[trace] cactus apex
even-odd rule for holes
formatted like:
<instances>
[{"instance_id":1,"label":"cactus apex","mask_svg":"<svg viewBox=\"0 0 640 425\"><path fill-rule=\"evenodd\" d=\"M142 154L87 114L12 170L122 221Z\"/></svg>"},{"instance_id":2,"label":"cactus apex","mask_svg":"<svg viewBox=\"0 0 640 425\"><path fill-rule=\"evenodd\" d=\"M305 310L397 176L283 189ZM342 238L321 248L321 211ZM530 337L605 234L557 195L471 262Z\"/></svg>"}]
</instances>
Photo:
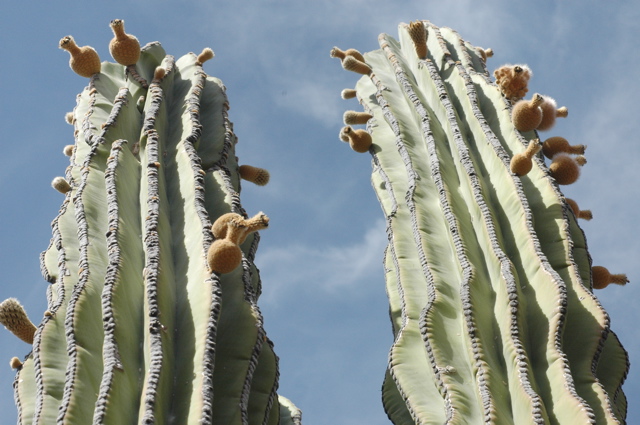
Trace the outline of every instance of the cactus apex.
<instances>
[{"instance_id":1,"label":"cactus apex","mask_svg":"<svg viewBox=\"0 0 640 425\"><path fill-rule=\"evenodd\" d=\"M10 367L13 369L21 369L23 365L22 361L17 357L12 357L10 361Z\"/></svg>"},{"instance_id":2,"label":"cactus apex","mask_svg":"<svg viewBox=\"0 0 640 425\"><path fill-rule=\"evenodd\" d=\"M200 66L205 62L213 58L215 55L212 49L208 47L207 47L202 50L202 51L197 57L196 64Z\"/></svg>"},{"instance_id":3,"label":"cactus apex","mask_svg":"<svg viewBox=\"0 0 640 425\"><path fill-rule=\"evenodd\" d=\"M346 56L342 62L343 69L365 75L370 75L372 70L365 62L357 59L353 56Z\"/></svg>"},{"instance_id":4,"label":"cactus apex","mask_svg":"<svg viewBox=\"0 0 640 425\"><path fill-rule=\"evenodd\" d=\"M138 40L135 36L125 33L124 24L124 20L120 19L115 19L110 22L110 26L114 34L114 38L110 41L109 48L110 53L116 62L125 66L135 65L139 58L141 53L140 44Z\"/></svg>"},{"instance_id":5,"label":"cactus apex","mask_svg":"<svg viewBox=\"0 0 640 425\"><path fill-rule=\"evenodd\" d=\"M4 325L8 330L23 341L29 344L33 344L33 338L37 327L30 321L23 307L16 298L9 298L0 303L0 324Z\"/></svg>"},{"instance_id":6,"label":"cactus apex","mask_svg":"<svg viewBox=\"0 0 640 425\"><path fill-rule=\"evenodd\" d=\"M241 178L245 180L249 181L257 185L262 186L267 185L270 179L270 174L266 169L255 167L248 165L241 165L239 168L239 173Z\"/></svg>"},{"instance_id":7,"label":"cactus apex","mask_svg":"<svg viewBox=\"0 0 640 425\"><path fill-rule=\"evenodd\" d=\"M59 43L59 48L68 51L71 55L69 63L72 70L80 76L88 78L100 72L101 68L101 64L99 56L95 49L89 46L78 47L73 37L69 35L62 38Z\"/></svg>"},{"instance_id":8,"label":"cactus apex","mask_svg":"<svg viewBox=\"0 0 640 425\"><path fill-rule=\"evenodd\" d=\"M351 99L356 97L357 93L355 89L343 89L341 93L341 98L347 100L347 99Z\"/></svg>"},{"instance_id":9,"label":"cactus apex","mask_svg":"<svg viewBox=\"0 0 640 425\"><path fill-rule=\"evenodd\" d=\"M58 177L54 178L51 183L51 186L55 189L61 193L65 194L71 190L71 186L70 185L64 177Z\"/></svg>"}]
</instances>

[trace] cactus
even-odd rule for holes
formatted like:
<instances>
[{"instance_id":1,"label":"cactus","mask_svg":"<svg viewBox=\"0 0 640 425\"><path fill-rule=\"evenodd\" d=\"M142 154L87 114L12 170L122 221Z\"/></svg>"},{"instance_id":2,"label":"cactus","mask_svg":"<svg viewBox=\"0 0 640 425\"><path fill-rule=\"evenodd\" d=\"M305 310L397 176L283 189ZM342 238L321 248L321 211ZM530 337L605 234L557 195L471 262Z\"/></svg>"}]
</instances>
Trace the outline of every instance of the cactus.
<instances>
[{"instance_id":1,"label":"cactus","mask_svg":"<svg viewBox=\"0 0 640 425\"><path fill-rule=\"evenodd\" d=\"M234 146L237 140L228 117L228 103L223 83L205 73L201 63L214 56L209 48L200 56L190 53L177 60L166 54L158 42L145 45L135 66L102 62L99 74L92 73L88 85L79 96L70 122L75 127L75 145L64 149L71 161L58 190L66 194L59 213L52 223L52 242L41 256L41 272L50 285L47 290L47 310L33 337L32 350L23 360L10 361L18 370L14 386L20 424L88 423L115 424L149 423L300 424L300 412L289 400L278 397L278 359L266 334L257 301L262 289L259 273L253 262L259 240L258 233L244 234L238 255L242 265L227 274L213 273L207 266L207 251L214 241L210 226L219 217L230 212L247 218L239 200L240 180ZM267 227L263 214L252 229Z\"/></svg>"},{"instance_id":2,"label":"cactus","mask_svg":"<svg viewBox=\"0 0 640 425\"><path fill-rule=\"evenodd\" d=\"M427 57L423 61L412 42L410 25L400 24L398 41L385 34L379 36L380 49L364 54L365 64L350 68L362 74L355 88L359 102L371 117L365 127L371 135L372 183L387 222L388 245L384 257L387 291L394 335L383 390L383 405L394 424L510 424L625 423L627 401L621 388L628 370L628 355L609 326L611 321L592 291L591 261L584 234L541 155L534 155L532 170L523 178L510 173L510 159L537 139L536 131L517 131L511 119L512 102L491 79L480 50L462 39L455 31L423 21L427 34Z\"/></svg>"}]
</instances>

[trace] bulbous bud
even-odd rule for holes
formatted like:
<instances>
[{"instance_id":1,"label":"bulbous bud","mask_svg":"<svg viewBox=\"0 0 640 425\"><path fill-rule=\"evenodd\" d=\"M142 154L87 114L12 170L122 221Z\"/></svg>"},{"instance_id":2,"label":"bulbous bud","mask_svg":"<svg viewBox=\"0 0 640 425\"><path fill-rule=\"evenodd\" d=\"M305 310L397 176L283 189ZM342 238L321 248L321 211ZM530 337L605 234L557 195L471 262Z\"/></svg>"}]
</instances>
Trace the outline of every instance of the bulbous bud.
<instances>
[{"instance_id":1,"label":"bulbous bud","mask_svg":"<svg viewBox=\"0 0 640 425\"><path fill-rule=\"evenodd\" d=\"M66 36L60 40L59 45L60 48L69 52L71 56L70 59L69 64L72 70L80 76L88 78L100 72L101 68L101 63L97 52L92 47L88 46L78 47L75 42L72 36Z\"/></svg>"},{"instance_id":2,"label":"bulbous bud","mask_svg":"<svg viewBox=\"0 0 640 425\"><path fill-rule=\"evenodd\" d=\"M626 274L611 274L608 269L602 266L592 266L592 271L593 289L602 289L606 288L609 284L613 284L624 285L629 282Z\"/></svg>"},{"instance_id":3,"label":"bulbous bud","mask_svg":"<svg viewBox=\"0 0 640 425\"><path fill-rule=\"evenodd\" d=\"M355 130L349 126L345 126L340 134L344 134L348 138L351 148L355 151L359 153L363 153L367 152L370 148L372 144L372 139L370 134L366 131L361 129Z\"/></svg>"},{"instance_id":4,"label":"bulbous bud","mask_svg":"<svg viewBox=\"0 0 640 425\"><path fill-rule=\"evenodd\" d=\"M566 107L557 108L557 104L555 100L548 96L543 96L544 100L540 106L543 113L543 117L540 123L537 128L537 130L544 131L551 129L555 125L556 117L565 117L568 115L568 111Z\"/></svg>"},{"instance_id":5,"label":"bulbous bud","mask_svg":"<svg viewBox=\"0 0 640 425\"><path fill-rule=\"evenodd\" d=\"M64 156L65 155L70 157L71 156L72 156L75 145L66 145L63 149Z\"/></svg>"},{"instance_id":6,"label":"bulbous bud","mask_svg":"<svg viewBox=\"0 0 640 425\"><path fill-rule=\"evenodd\" d=\"M550 159L554 157L557 153L584 154L586 149L586 145L570 145L568 141L562 137L557 136L546 139L542 148L543 153L546 157Z\"/></svg>"},{"instance_id":7,"label":"bulbous bud","mask_svg":"<svg viewBox=\"0 0 640 425\"><path fill-rule=\"evenodd\" d=\"M232 272L234 270L242 263L242 251L238 245L226 239L222 239L214 241L209 249L207 257L209 268L214 272L223 274Z\"/></svg>"},{"instance_id":8,"label":"bulbous bud","mask_svg":"<svg viewBox=\"0 0 640 425\"><path fill-rule=\"evenodd\" d=\"M361 61L352 56L348 56L342 61L342 65L344 69L364 75L370 75L372 71L370 67L363 61Z\"/></svg>"},{"instance_id":9,"label":"bulbous bud","mask_svg":"<svg viewBox=\"0 0 640 425\"><path fill-rule=\"evenodd\" d=\"M363 56L358 50L354 49L348 49L345 51L343 51L337 47L335 47L330 51L330 56L333 57L338 58L343 61L350 56L358 60L358 61L365 62L365 60Z\"/></svg>"},{"instance_id":10,"label":"bulbous bud","mask_svg":"<svg viewBox=\"0 0 640 425\"><path fill-rule=\"evenodd\" d=\"M141 51L140 44L138 40L135 36L125 33L124 24L124 20L118 19L110 21L110 26L114 34L114 38L110 41L109 48L110 53L114 60L120 64L126 66L135 65L140 57Z\"/></svg>"},{"instance_id":11,"label":"bulbous bud","mask_svg":"<svg viewBox=\"0 0 640 425\"><path fill-rule=\"evenodd\" d=\"M559 153L554 156L549 168L550 175L555 179L558 184L563 185L568 185L573 183L578 180L579 176L580 176L581 166L578 161L571 156L565 153Z\"/></svg>"},{"instance_id":12,"label":"bulbous bud","mask_svg":"<svg viewBox=\"0 0 640 425\"><path fill-rule=\"evenodd\" d=\"M542 120L543 114L542 110L540 107L544 99L541 95L535 94L530 101L521 100L514 105L512 112L512 121L517 130L523 132L527 132L536 129Z\"/></svg>"},{"instance_id":13,"label":"bulbous bud","mask_svg":"<svg viewBox=\"0 0 640 425\"><path fill-rule=\"evenodd\" d=\"M540 151L541 147L538 138L530 141L525 152L516 154L513 157L510 163L511 172L517 176L523 176L527 174L531 171L533 164L532 159L534 155Z\"/></svg>"}]
</instances>

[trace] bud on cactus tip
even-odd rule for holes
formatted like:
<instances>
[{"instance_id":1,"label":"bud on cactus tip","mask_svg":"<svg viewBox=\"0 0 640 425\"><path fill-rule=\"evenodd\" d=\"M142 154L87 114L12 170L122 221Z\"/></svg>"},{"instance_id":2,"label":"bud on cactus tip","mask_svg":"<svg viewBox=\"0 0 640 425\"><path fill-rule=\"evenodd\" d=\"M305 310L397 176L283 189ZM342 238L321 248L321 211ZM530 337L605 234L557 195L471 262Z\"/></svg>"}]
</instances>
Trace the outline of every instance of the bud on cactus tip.
<instances>
[{"instance_id":1,"label":"bud on cactus tip","mask_svg":"<svg viewBox=\"0 0 640 425\"><path fill-rule=\"evenodd\" d=\"M51 186L55 189L61 193L65 194L71 190L71 187L64 177L55 177L51 183Z\"/></svg>"},{"instance_id":2,"label":"bud on cactus tip","mask_svg":"<svg viewBox=\"0 0 640 425\"><path fill-rule=\"evenodd\" d=\"M421 21L414 22L410 22L408 26L408 32L413 42L415 49L417 55L419 59L423 60L427 58L428 51L426 42L428 34L425 27L424 23Z\"/></svg>"},{"instance_id":3,"label":"bud on cactus tip","mask_svg":"<svg viewBox=\"0 0 640 425\"><path fill-rule=\"evenodd\" d=\"M160 66L157 66L154 72L154 81L158 82L162 80L165 77L166 73L166 69Z\"/></svg>"},{"instance_id":4,"label":"bud on cactus tip","mask_svg":"<svg viewBox=\"0 0 640 425\"><path fill-rule=\"evenodd\" d=\"M239 168L239 173L241 178L248 181L260 186L264 186L269 182L270 176L269 172L266 169L255 167L248 165L241 165Z\"/></svg>"},{"instance_id":5,"label":"bud on cactus tip","mask_svg":"<svg viewBox=\"0 0 640 425\"><path fill-rule=\"evenodd\" d=\"M101 64L100 59L96 50L89 46L78 47L72 36L66 36L61 39L59 43L60 48L69 52L71 56L69 63L71 69L79 75L88 78L100 72L101 68Z\"/></svg>"},{"instance_id":6,"label":"bud on cactus tip","mask_svg":"<svg viewBox=\"0 0 640 425\"><path fill-rule=\"evenodd\" d=\"M196 63L197 64L201 66L203 63L213 58L215 55L212 49L207 47L208 48L204 48L197 58Z\"/></svg>"},{"instance_id":7,"label":"bud on cactus tip","mask_svg":"<svg viewBox=\"0 0 640 425\"><path fill-rule=\"evenodd\" d=\"M512 111L512 121L517 130L524 132L532 131L538 127L542 121L543 117L543 112L540 106L545 99L539 94L534 94L530 101L522 100L515 104Z\"/></svg>"},{"instance_id":8,"label":"bud on cactus tip","mask_svg":"<svg viewBox=\"0 0 640 425\"><path fill-rule=\"evenodd\" d=\"M353 150L359 153L363 153L368 152L372 144L372 138L370 134L366 131L361 129L355 130L349 126L345 126L341 132L341 139L343 136L347 137L350 145Z\"/></svg>"},{"instance_id":9,"label":"bud on cactus tip","mask_svg":"<svg viewBox=\"0 0 640 425\"><path fill-rule=\"evenodd\" d=\"M138 40L135 36L125 33L124 24L124 20L118 19L110 21L110 26L114 34L114 38L110 41L109 50L115 61L122 65L126 66L135 65L139 58L141 53L140 45Z\"/></svg>"}]
</instances>

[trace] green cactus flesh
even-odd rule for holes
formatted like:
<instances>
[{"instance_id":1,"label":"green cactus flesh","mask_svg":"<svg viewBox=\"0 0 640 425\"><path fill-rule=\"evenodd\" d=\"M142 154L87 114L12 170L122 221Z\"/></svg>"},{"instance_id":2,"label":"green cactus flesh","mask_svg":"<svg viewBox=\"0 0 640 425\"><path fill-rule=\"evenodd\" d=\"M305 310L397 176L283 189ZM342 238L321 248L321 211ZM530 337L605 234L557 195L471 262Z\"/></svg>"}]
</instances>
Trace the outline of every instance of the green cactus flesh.
<instances>
[{"instance_id":1,"label":"green cactus flesh","mask_svg":"<svg viewBox=\"0 0 640 425\"><path fill-rule=\"evenodd\" d=\"M115 424L144 423L190 424L195 423L254 424L300 423L300 411L287 400L278 398L278 359L266 335L257 301L261 291L259 273L253 262L260 237L254 232L242 245L243 265L227 275L211 274L205 257L213 238L209 228L218 216L231 211L247 216L239 200L240 182L234 148L237 141L227 114L228 106L224 85L206 74L192 53L174 61L157 42L145 46L135 68L103 62L101 73L92 77L87 88L79 95L74 113L75 148L65 177L72 187L52 225L53 235L49 247L41 256L41 271L50 285L47 291L48 310L35 335L33 349L18 372L14 386L20 424L86 423ZM161 81L153 80L154 70L161 65L166 71Z\"/></svg>"},{"instance_id":2,"label":"green cactus flesh","mask_svg":"<svg viewBox=\"0 0 640 425\"><path fill-rule=\"evenodd\" d=\"M607 314L591 291L590 260L584 235L540 156L535 157L533 170L523 178L510 173L509 162L514 153L523 152L536 133L519 133L510 121L511 106L491 80L478 50L448 28L439 28L425 21L428 34L428 58L419 60L405 24L400 25L399 42L383 33L379 38L381 49L364 54L372 73L361 77L355 86L359 101L373 118L366 125L374 140L370 152L373 158L372 183L386 218L389 243L385 253L386 285L395 340L389 352L389 364L383 387L383 404L393 423L510 424L625 423L626 401L621 387L628 370L628 356L610 327Z\"/></svg>"}]
</instances>

